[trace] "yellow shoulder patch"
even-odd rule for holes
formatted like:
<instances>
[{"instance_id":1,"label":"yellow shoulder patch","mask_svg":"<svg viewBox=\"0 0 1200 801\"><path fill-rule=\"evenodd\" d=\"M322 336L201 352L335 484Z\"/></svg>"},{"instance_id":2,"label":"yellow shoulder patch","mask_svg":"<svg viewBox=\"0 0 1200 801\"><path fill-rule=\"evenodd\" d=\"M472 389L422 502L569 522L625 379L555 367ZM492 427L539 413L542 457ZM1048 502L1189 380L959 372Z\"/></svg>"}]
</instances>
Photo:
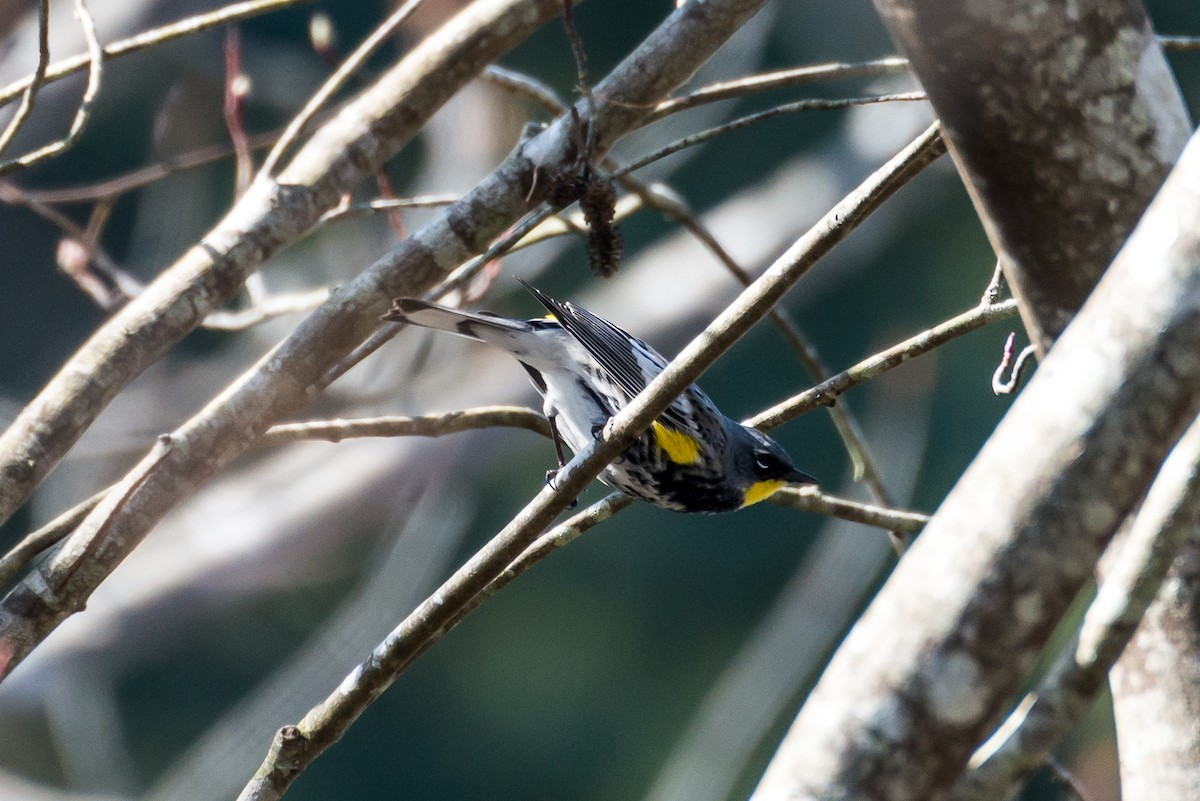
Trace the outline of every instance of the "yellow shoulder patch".
<instances>
[{"instance_id":1,"label":"yellow shoulder patch","mask_svg":"<svg viewBox=\"0 0 1200 801\"><path fill-rule=\"evenodd\" d=\"M768 498L784 486L785 482L777 480L766 480L753 483L746 491L742 507L750 506Z\"/></svg>"},{"instance_id":2,"label":"yellow shoulder patch","mask_svg":"<svg viewBox=\"0 0 1200 801\"><path fill-rule=\"evenodd\" d=\"M672 429L655 420L650 427L657 444L672 462L683 465L692 464L699 461L701 452L701 443L687 433Z\"/></svg>"}]
</instances>

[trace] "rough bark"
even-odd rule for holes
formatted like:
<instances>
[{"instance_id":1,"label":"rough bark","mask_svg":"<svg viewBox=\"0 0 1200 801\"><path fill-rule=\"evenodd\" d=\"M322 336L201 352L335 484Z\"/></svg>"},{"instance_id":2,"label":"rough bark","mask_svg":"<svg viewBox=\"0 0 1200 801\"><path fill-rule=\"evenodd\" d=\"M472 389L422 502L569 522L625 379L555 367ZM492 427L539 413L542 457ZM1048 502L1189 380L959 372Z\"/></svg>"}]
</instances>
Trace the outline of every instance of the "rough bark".
<instances>
[{"instance_id":1,"label":"rough bark","mask_svg":"<svg viewBox=\"0 0 1200 801\"><path fill-rule=\"evenodd\" d=\"M949 147L1019 301L1028 332L1044 354L1080 307L1164 179L1190 133L1181 97L1139 0L1084 0L1076 3L1010 2L947 3L942 0L876 0L876 7L925 88L946 131Z\"/></svg>"},{"instance_id":2,"label":"rough bark","mask_svg":"<svg viewBox=\"0 0 1200 801\"><path fill-rule=\"evenodd\" d=\"M1200 797L1200 683L1200 546L1193 537L1183 548L1156 599L1110 675L1119 746L1122 798L1126 801L1189 801Z\"/></svg>"},{"instance_id":3,"label":"rough bark","mask_svg":"<svg viewBox=\"0 0 1200 801\"><path fill-rule=\"evenodd\" d=\"M839 791L852 798L922 798L944 789L989 727L1065 604L1093 568L1100 548L1158 466L1162 454L1142 450L1133 431L1112 431L1105 446L1094 438L1121 404L1142 421L1174 415L1164 447L1173 442L1195 401L1164 411L1160 396L1138 412L1140 389L1111 404L1100 393L1132 390L1128 373L1102 391L1102 372L1133 352L1102 342L1103 315L1080 321L1071 351L1080 364L1056 369L1068 356L1053 357L935 518L899 576L923 575L932 584L906 620L892 618L892 626L911 627L934 605L952 603L931 626L875 641L871 655L860 626L797 721L759 788L759 798L824 796ZM943 124L952 153L1012 286L1031 337L1044 354L1070 322L1162 180L1190 129L1177 88L1137 0L1088 0L1080 4L945 2L937 0L876 0L876 6L925 88ZM1070 416L1086 411L1038 389L1074 371L1079 384L1059 384L1069 403L1088 402L1099 416L1078 441L1064 429ZM1151 296L1105 293L1127 316L1161 312ZM820 740L838 724L819 722L825 704L836 705L841 692L853 711L837 715L852 730ZM1177 176L1172 200L1157 203L1159 220L1172 217L1167 202L1191 203L1188 172ZM944 577L917 560L952 529L961 539L940 545ZM872 609L874 623L887 632L885 607L903 609L898 583ZM964 575L949 555L965 541L985 560ZM1092 486L1076 485L1082 463L1098 458ZM1060 435L1040 443L1029 434L1048 424ZM1069 458L1055 467L1049 449L1078 448ZM1025 538L1040 529L1039 536L1059 540L1042 549ZM1052 522L1056 503L1080 520ZM870 691L856 694L852 685L866 669ZM1179 635L1173 657L1182 657L1192 638ZM1128 276L1106 282L1132 281L1131 255L1121 256ZM1048 557L1078 561L1073 565L1047 566ZM1169 237L1179 259L1189 244ZM1144 232L1138 248L1153 248ZM977 549L984 529L990 544ZM1122 482L1115 495L1102 489Z\"/></svg>"},{"instance_id":4,"label":"rough bark","mask_svg":"<svg viewBox=\"0 0 1200 801\"><path fill-rule=\"evenodd\" d=\"M1105 544L1146 490L1163 459L1200 407L1200 234L1200 140L1194 139L1152 206L1085 305L1045 359L1042 366L835 657L787 735L756 792L755 798L940 799L1000 716L1071 601L1091 575Z\"/></svg>"}]
</instances>

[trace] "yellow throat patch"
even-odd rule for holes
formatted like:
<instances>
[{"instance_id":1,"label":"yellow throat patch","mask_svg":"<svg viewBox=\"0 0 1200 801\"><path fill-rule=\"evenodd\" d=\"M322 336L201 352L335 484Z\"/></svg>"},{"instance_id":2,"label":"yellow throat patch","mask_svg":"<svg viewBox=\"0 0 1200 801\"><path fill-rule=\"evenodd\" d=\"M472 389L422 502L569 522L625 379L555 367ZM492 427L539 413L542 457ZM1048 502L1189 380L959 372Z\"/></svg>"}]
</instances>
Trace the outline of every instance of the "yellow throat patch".
<instances>
[{"instance_id":1,"label":"yellow throat patch","mask_svg":"<svg viewBox=\"0 0 1200 801\"><path fill-rule=\"evenodd\" d=\"M686 465L699 461L701 452L701 445L698 440L686 433L672 429L655 420L651 427L655 441L671 461L677 464Z\"/></svg>"},{"instance_id":2,"label":"yellow throat patch","mask_svg":"<svg viewBox=\"0 0 1200 801\"><path fill-rule=\"evenodd\" d=\"M753 483L746 491L742 508L752 505L768 498L784 486L785 482L777 480L766 480Z\"/></svg>"}]
</instances>

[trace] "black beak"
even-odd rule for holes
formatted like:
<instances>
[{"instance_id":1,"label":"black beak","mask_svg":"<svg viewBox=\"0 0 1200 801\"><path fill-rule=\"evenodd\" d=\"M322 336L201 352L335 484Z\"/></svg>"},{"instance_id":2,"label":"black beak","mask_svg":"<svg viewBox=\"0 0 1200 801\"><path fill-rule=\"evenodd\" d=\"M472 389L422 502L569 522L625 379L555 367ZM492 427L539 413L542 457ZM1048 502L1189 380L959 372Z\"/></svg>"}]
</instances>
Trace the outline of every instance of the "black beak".
<instances>
[{"instance_id":1,"label":"black beak","mask_svg":"<svg viewBox=\"0 0 1200 801\"><path fill-rule=\"evenodd\" d=\"M818 480L807 474L794 468L792 468L788 473L781 477L786 483L794 485L810 485L815 486L819 484Z\"/></svg>"}]
</instances>

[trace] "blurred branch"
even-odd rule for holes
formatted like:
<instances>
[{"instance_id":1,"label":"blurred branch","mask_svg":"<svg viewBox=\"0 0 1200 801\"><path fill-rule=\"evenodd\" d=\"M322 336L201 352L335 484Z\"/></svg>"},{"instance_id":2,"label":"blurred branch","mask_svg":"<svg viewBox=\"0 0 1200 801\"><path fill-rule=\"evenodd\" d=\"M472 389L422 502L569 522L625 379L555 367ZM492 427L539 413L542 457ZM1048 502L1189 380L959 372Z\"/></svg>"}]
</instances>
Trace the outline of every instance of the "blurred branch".
<instances>
[{"instance_id":1,"label":"blurred branch","mask_svg":"<svg viewBox=\"0 0 1200 801\"><path fill-rule=\"evenodd\" d=\"M62 540L78 527L96 506L110 491L113 487L106 487L61 514L45 525L24 537L12 548L0 558L0 587L4 586L39 554Z\"/></svg>"},{"instance_id":2,"label":"blurred branch","mask_svg":"<svg viewBox=\"0 0 1200 801\"><path fill-rule=\"evenodd\" d=\"M1114 540L1103 559L1110 566L1074 640L1066 646L1037 687L1010 718L972 757L970 771L961 777L947 797L956 801L985 801L1013 796L1037 769L1047 763L1055 747L1083 716L1105 685L1110 670L1130 640L1155 596L1184 540L1200 537L1200 419L1193 421L1162 467L1125 537Z\"/></svg>"},{"instance_id":3,"label":"blurred branch","mask_svg":"<svg viewBox=\"0 0 1200 801\"><path fill-rule=\"evenodd\" d=\"M319 288L308 291L291 294L270 295L259 297L251 308L235 311L219 311L209 314L200 326L207 330L230 332L241 331L275 318L289 314L308 312L324 303L330 295L330 290L326 288Z\"/></svg>"},{"instance_id":4,"label":"blurred branch","mask_svg":"<svg viewBox=\"0 0 1200 801\"><path fill-rule=\"evenodd\" d=\"M836 403L838 397L849 389L954 339L995 321L1009 319L1017 314L1017 302L1011 299L992 304L984 303L949 320L905 340L886 350L872 356L819 384L750 418L745 424L761 428L774 427L821 406Z\"/></svg>"},{"instance_id":5,"label":"blurred branch","mask_svg":"<svg viewBox=\"0 0 1200 801\"><path fill-rule=\"evenodd\" d=\"M462 287L494 260L508 253L555 213L554 207L547 203L541 203L538 207L527 213L497 239L489 244L483 253L469 259L446 275L431 288L423 293L423 299L434 300ZM324 388L338 379L404 330L406 326L399 323L389 323L371 332L369 336L324 373L317 382L318 387Z\"/></svg>"},{"instance_id":6,"label":"blurred branch","mask_svg":"<svg viewBox=\"0 0 1200 801\"><path fill-rule=\"evenodd\" d=\"M399 208L426 208L450 205L459 199L458 195L442 194L389 199L379 199L367 202L344 204L324 215L319 222L324 223L332 222L352 215L380 213Z\"/></svg>"},{"instance_id":7,"label":"blurred branch","mask_svg":"<svg viewBox=\"0 0 1200 801\"><path fill-rule=\"evenodd\" d=\"M131 275L118 265L85 229L54 207L35 198L8 180L0 180L0 202L25 209L58 228L66 238L77 243L86 253L89 262L104 272L107 279L125 295L134 295L142 289L141 284Z\"/></svg>"},{"instance_id":8,"label":"blurred branch","mask_svg":"<svg viewBox=\"0 0 1200 801\"><path fill-rule=\"evenodd\" d=\"M234 3L214 11L188 17L173 23L146 31L103 47L101 55L103 59L112 59L176 39L236 21L250 18L281 9L312 2L314 0L250 0L246 2ZM96 56L89 54L75 56L50 64L43 75L46 83L53 82L89 67ZM0 88L0 106L7 103L26 92L36 82L31 75Z\"/></svg>"},{"instance_id":9,"label":"blurred branch","mask_svg":"<svg viewBox=\"0 0 1200 801\"><path fill-rule=\"evenodd\" d=\"M95 183L47 189L22 189L28 197L40 203L55 204L88 203L110 201L124 194L152 184L174 173L201 167L229 157L234 154L232 145L222 143L192 150ZM280 129L247 136L247 144L252 151L270 146L281 133Z\"/></svg>"},{"instance_id":10,"label":"blurred branch","mask_svg":"<svg viewBox=\"0 0 1200 801\"><path fill-rule=\"evenodd\" d=\"M101 86L104 52L98 39L94 20L85 0L75 0L75 16L79 21L88 49L88 82L68 132L64 137L14 159L0 162L0 175L19 169L23 169L58 155L75 145L82 134ZM26 96L30 98L30 109L32 105L32 92L36 90L32 82ZM43 66L39 61L39 70Z\"/></svg>"},{"instance_id":11,"label":"blurred branch","mask_svg":"<svg viewBox=\"0 0 1200 801\"><path fill-rule=\"evenodd\" d=\"M387 38L423 4L424 0L408 0L367 37L334 72L289 123L266 157L261 168L261 175L270 176L289 147L293 145L322 108L362 67L366 61Z\"/></svg>"},{"instance_id":12,"label":"blurred branch","mask_svg":"<svg viewBox=\"0 0 1200 801\"><path fill-rule=\"evenodd\" d=\"M38 10L38 61L34 72L21 97L21 102L17 110L0 136L0 156L2 156L25 123L36 104L36 96L44 81L50 58L49 43L49 0L40 0Z\"/></svg>"},{"instance_id":13,"label":"blurred branch","mask_svg":"<svg viewBox=\"0 0 1200 801\"><path fill-rule=\"evenodd\" d=\"M1170 35L1160 35L1157 38L1162 48L1169 52L1200 52L1200 37L1194 36Z\"/></svg>"},{"instance_id":14,"label":"blurred branch","mask_svg":"<svg viewBox=\"0 0 1200 801\"><path fill-rule=\"evenodd\" d=\"M216 227L98 330L0 436L0 521L6 520L121 389L239 291L246 278L280 248L298 239L360 179L371 174L416 134L430 115L485 65L529 34L559 8L554 0L477 0L430 35L316 132L276 181L258 179Z\"/></svg>"},{"instance_id":15,"label":"blurred branch","mask_svg":"<svg viewBox=\"0 0 1200 801\"><path fill-rule=\"evenodd\" d=\"M239 27L235 24L226 28L225 47L225 80L223 113L235 159L235 199L247 190L253 176L254 167L251 147L244 123L246 102L251 88L250 78L242 71L242 41Z\"/></svg>"},{"instance_id":16,"label":"blurred branch","mask_svg":"<svg viewBox=\"0 0 1200 801\"><path fill-rule=\"evenodd\" d=\"M563 119L525 143L482 183L332 295L328 302L304 319L288 338L172 435L174 446L164 461L136 490L127 507L107 524L107 546L92 553L89 565L66 590L76 602L85 600L95 587L172 507L251 444L251 434L310 402L321 377L376 326L390 296L410 294L434 283L446 268L487 243L534 201L528 197L533 165L569 157L570 121ZM262 258L264 246L279 246L278 226L316 221L320 210L312 201L295 205L296 197L333 203L339 195L337 182L361 174L366 159L358 146L381 158L393 143L470 74L559 8L554 0L478 0L417 46L400 64L346 107L371 109L366 121L345 110L313 137L280 177L289 190L269 208L271 240L222 228L222 238L205 238L211 249L232 234L241 245L237 256ZM601 148L636 127L641 116L623 103L656 101L688 76L759 7L760 0L715 0L676 10L600 84L619 103L599 103L594 124ZM117 315L107 328L122 325L120 342L132 336L144 348L146 337L179 333L202 304L195 278L184 288L172 269ZM42 603L36 571L0 602L0 653L8 655L8 671L76 607ZM66 450L53 426L29 408L4 437L27 450L22 424L36 424L40 442ZM63 371L69 381L94 379L93 369L113 369L123 378L136 372L128 357L145 354L137 349L120 360L109 356L98 367L79 372L74 365ZM248 206L259 221L261 194L271 195L269 183L266 190L251 189L231 214L236 221ZM95 408L58 408L54 411L79 430ZM390 116L385 133L368 127L378 114ZM237 270L251 263L227 256L219 266ZM877 202L904 179L890 176ZM18 487L33 484L28 473L16 472ZM197 247L191 253L206 265L211 254ZM107 400L97 389L87 394L89 403ZM302 188L311 184L323 187L315 199ZM171 313L156 310L148 296L161 301ZM400 112L389 101L401 89ZM56 397L62 390L53 386L42 397ZM27 472L28 459L15 463ZM282 215L283 209L303 216Z\"/></svg>"},{"instance_id":17,"label":"blurred branch","mask_svg":"<svg viewBox=\"0 0 1200 801\"><path fill-rule=\"evenodd\" d=\"M340 737L359 715L417 658L442 637L464 613L464 609L517 559L580 491L725 350L750 329L816 261L841 240L905 182L942 153L936 124L881 168L827 214L675 358L651 384L608 423L602 436L572 459L556 476L557 489L545 488L514 519L399 625L331 696L311 710L298 725L281 728L264 763L241 796L242 801L276 798L305 766ZM743 7L733 22L737 26L754 7ZM688 51L695 52L696 36L687 37ZM705 16L711 19L716 2L705 8ZM672 21L689 12L690 5L677 12ZM596 98L610 97L598 87Z\"/></svg>"}]
</instances>

